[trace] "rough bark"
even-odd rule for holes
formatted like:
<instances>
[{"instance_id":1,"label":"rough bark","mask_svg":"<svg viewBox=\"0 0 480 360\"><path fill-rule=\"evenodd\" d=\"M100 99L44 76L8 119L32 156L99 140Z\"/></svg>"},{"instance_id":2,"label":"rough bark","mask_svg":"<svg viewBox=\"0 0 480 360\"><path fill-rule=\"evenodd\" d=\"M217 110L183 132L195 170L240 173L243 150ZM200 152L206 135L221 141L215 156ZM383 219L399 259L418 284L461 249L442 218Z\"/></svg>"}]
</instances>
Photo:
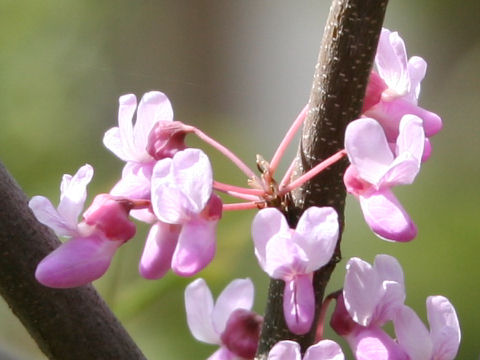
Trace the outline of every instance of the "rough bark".
<instances>
[{"instance_id":1,"label":"rough bark","mask_svg":"<svg viewBox=\"0 0 480 360\"><path fill-rule=\"evenodd\" d=\"M60 244L59 240L49 229L38 222L28 206L28 199L0 162L0 274L0 292L14 313L20 320L43 352L51 359L145 359L140 350L91 285L78 288L62 290L50 289L39 284L33 276L38 262Z\"/></svg>"},{"instance_id":2,"label":"rough bark","mask_svg":"<svg viewBox=\"0 0 480 360\"><path fill-rule=\"evenodd\" d=\"M309 112L304 125L297 159L296 176L307 171L320 162L343 148L345 130L348 123L360 116L366 87L373 62L388 0L333 0L324 33L314 76L309 102ZM282 306L284 281L271 279L257 359L265 359L272 346L280 340L292 339L300 343L303 352L314 342L319 312L326 286L337 262L341 260L340 245L341 235L335 253L329 263L315 272L313 281L316 300L316 316L313 326L307 334L299 336L289 332L284 319ZM347 165L347 159L337 163L298 189L292 194L286 215L291 227L295 227L300 216L307 207L314 206L332 206L337 211L342 232L344 221L344 209L346 193L343 181L343 175Z\"/></svg>"}]
</instances>

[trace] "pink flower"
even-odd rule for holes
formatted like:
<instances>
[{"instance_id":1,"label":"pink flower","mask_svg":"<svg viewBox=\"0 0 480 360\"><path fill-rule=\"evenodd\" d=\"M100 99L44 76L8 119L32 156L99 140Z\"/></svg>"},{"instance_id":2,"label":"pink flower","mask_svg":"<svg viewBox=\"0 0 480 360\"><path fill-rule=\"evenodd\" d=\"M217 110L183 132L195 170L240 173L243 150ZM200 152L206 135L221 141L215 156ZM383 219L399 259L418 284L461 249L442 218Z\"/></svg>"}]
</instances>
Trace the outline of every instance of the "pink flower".
<instances>
[{"instance_id":1,"label":"pink flower","mask_svg":"<svg viewBox=\"0 0 480 360\"><path fill-rule=\"evenodd\" d=\"M417 106L420 89L420 84L425 75L427 64L421 57L413 56L408 60L404 42L396 32L392 32L383 28L379 41L375 62L378 73L372 72L365 98L363 112L365 116L374 118L381 123L384 129L389 143L395 143L399 130L399 125L402 117L407 114L413 114L423 119L423 127L427 138L434 135L442 129L442 122L440 116ZM431 150L429 140L425 139L424 159L428 158Z\"/></svg>"},{"instance_id":2,"label":"pink flower","mask_svg":"<svg viewBox=\"0 0 480 360\"><path fill-rule=\"evenodd\" d=\"M135 95L129 94L121 96L119 100L119 111L118 120L119 126L109 129L105 134L103 141L106 147L122 160L126 162L121 179L110 192L113 196L124 196L134 199L149 199L150 195L152 171L158 157L148 151L152 131L160 122L167 127L173 123L173 112L170 102L165 94L157 91L150 91L143 96L137 109L137 101ZM132 215L140 220L147 222L155 221L153 214L147 209L133 210ZM136 109L137 115L135 125L133 125L133 116Z\"/></svg>"},{"instance_id":3,"label":"pink flower","mask_svg":"<svg viewBox=\"0 0 480 360\"><path fill-rule=\"evenodd\" d=\"M347 126L345 138L345 146L351 165L345 173L344 180L347 190L359 199L366 222L377 235L387 240L400 241L408 241L413 239L417 232L415 225L391 191L392 186L406 184L411 184L419 172L424 143L424 135L421 119L413 115L405 115L400 124L400 131L396 143L396 150L392 151L381 125L373 119L364 118L354 121Z\"/></svg>"},{"instance_id":4,"label":"pink flower","mask_svg":"<svg viewBox=\"0 0 480 360\"><path fill-rule=\"evenodd\" d=\"M345 359L344 355L339 345L333 341L329 340L322 340L311 346L306 351L303 360L341 360ZM274 345L270 351L267 360L302 360L302 357L299 344L294 341L287 340L285 341L281 341Z\"/></svg>"},{"instance_id":5,"label":"pink flower","mask_svg":"<svg viewBox=\"0 0 480 360\"><path fill-rule=\"evenodd\" d=\"M310 207L302 215L295 230L290 229L285 218L281 212L274 208L267 208L259 211L253 220L252 229L252 235L255 247L255 253L262 269L271 277L285 281L283 304L285 320L291 332L298 334L303 334L309 331L313 321L315 303L312 282L313 272L329 262L333 254L338 236L338 218L334 209L327 207L322 208Z\"/></svg>"},{"instance_id":6,"label":"pink flower","mask_svg":"<svg viewBox=\"0 0 480 360\"><path fill-rule=\"evenodd\" d=\"M219 349L208 359L216 360L252 359L256 353L262 321L260 316L250 311L253 305L254 289L252 282L248 279L237 279L231 282L222 292L215 303L208 287L203 279L198 279L188 285L185 291L185 302L188 326L194 337L198 340L207 343L221 345Z\"/></svg>"},{"instance_id":7,"label":"pink flower","mask_svg":"<svg viewBox=\"0 0 480 360\"><path fill-rule=\"evenodd\" d=\"M159 220L150 231L140 265L140 272L145 278L154 279L163 276L170 266L175 273L184 276L189 276L193 275L205 267L214 257L216 246L216 226L221 216L222 206L220 198L212 193L213 177L211 165L208 157L199 149L187 149L176 153L172 158L166 158L157 162L153 170L152 181L152 205L154 213Z\"/></svg>"},{"instance_id":8,"label":"pink flower","mask_svg":"<svg viewBox=\"0 0 480 360\"><path fill-rule=\"evenodd\" d=\"M456 314L454 308L446 298L439 296L427 298L427 310L431 329L429 333L416 314L404 304L405 292L403 272L400 265L396 259L387 255L377 255L373 266L356 257L348 261L343 294L337 298L337 305L331 319L332 328L347 340L357 359L398 360L422 359L429 360L437 359L448 360L453 359L458 349L460 338L460 331ZM382 328L388 321L393 321L397 340L392 339Z\"/></svg>"},{"instance_id":9,"label":"pink flower","mask_svg":"<svg viewBox=\"0 0 480 360\"><path fill-rule=\"evenodd\" d=\"M47 286L57 288L65 288L83 285L99 278L105 273L117 248L135 235L135 225L127 218L130 207L129 202L115 200L111 196L106 194L98 195L91 206L84 214L85 221L78 223L78 217L83 209L86 197L86 187L93 177L93 168L88 164L79 169L74 176L64 175L61 185L61 193L59 206L56 210L47 198L40 196L35 196L30 200L29 205L38 220L52 229L60 236L66 236L70 238L41 261L38 265L35 275L38 281Z\"/></svg>"}]
</instances>

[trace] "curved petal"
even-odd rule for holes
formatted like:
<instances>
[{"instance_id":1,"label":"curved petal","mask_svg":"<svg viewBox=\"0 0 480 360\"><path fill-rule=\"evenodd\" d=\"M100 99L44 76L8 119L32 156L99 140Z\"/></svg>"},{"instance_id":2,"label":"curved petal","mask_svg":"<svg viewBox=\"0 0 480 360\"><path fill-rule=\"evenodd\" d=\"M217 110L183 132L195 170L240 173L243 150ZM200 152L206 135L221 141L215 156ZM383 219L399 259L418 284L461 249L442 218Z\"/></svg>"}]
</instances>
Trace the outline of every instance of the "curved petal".
<instances>
[{"instance_id":1,"label":"curved petal","mask_svg":"<svg viewBox=\"0 0 480 360\"><path fill-rule=\"evenodd\" d=\"M315 313L315 301L311 275L300 275L291 281L287 281L284 289L283 308L285 320L289 329L292 333L300 335L308 332L312 325Z\"/></svg>"},{"instance_id":2,"label":"curved petal","mask_svg":"<svg viewBox=\"0 0 480 360\"><path fill-rule=\"evenodd\" d=\"M300 346L297 342L288 340L284 340L279 342L272 347L268 355L267 360L301 360Z\"/></svg>"},{"instance_id":3,"label":"curved petal","mask_svg":"<svg viewBox=\"0 0 480 360\"><path fill-rule=\"evenodd\" d=\"M384 254L380 254L375 257L374 264L374 268L376 272L381 280L386 281L384 280L394 281L403 285L404 283L404 277L403 270L400 264L397 259L392 256Z\"/></svg>"},{"instance_id":4,"label":"curved petal","mask_svg":"<svg viewBox=\"0 0 480 360\"><path fill-rule=\"evenodd\" d=\"M216 228L218 221L206 221L198 218L188 222L183 225L179 236L178 243L172 258L172 269L177 275L184 276L191 276L200 271L210 263L214 257L216 249Z\"/></svg>"},{"instance_id":5,"label":"curved petal","mask_svg":"<svg viewBox=\"0 0 480 360\"><path fill-rule=\"evenodd\" d=\"M213 297L205 281L201 278L194 281L187 286L185 290L185 305L186 309L187 323L192 334L197 340L207 343L214 344L220 344L220 337L213 327L212 316L214 305Z\"/></svg>"},{"instance_id":6,"label":"curved petal","mask_svg":"<svg viewBox=\"0 0 480 360\"><path fill-rule=\"evenodd\" d=\"M374 320L375 310L377 305L381 300L384 295L385 291L375 269L368 263L358 258L351 258L347 264L346 268L347 270L345 278L343 291L345 306L350 315L354 321L363 326L368 326Z\"/></svg>"},{"instance_id":7,"label":"curved petal","mask_svg":"<svg viewBox=\"0 0 480 360\"><path fill-rule=\"evenodd\" d=\"M96 234L86 237L80 237L74 238L61 245L41 261L38 265L35 274L35 276L39 282L46 286L56 288L67 288L81 286L100 278L106 271L116 250L123 243L118 241L111 241L103 238Z\"/></svg>"},{"instance_id":8,"label":"curved petal","mask_svg":"<svg viewBox=\"0 0 480 360\"><path fill-rule=\"evenodd\" d=\"M303 360L344 360L345 357L339 345L335 342L331 340L322 340L308 348L304 356Z\"/></svg>"},{"instance_id":9,"label":"curved petal","mask_svg":"<svg viewBox=\"0 0 480 360\"><path fill-rule=\"evenodd\" d=\"M120 96L119 101L119 110L118 115L119 131L120 139L125 157L125 158L121 160L128 161L137 161L138 157L139 157L134 145L133 138L133 116L136 110L137 102L135 95L131 94Z\"/></svg>"},{"instance_id":10,"label":"curved petal","mask_svg":"<svg viewBox=\"0 0 480 360\"><path fill-rule=\"evenodd\" d=\"M106 131L103 138L103 142L104 146L117 156L119 158L124 161L128 161L130 158L125 152L122 141L120 133L120 129L117 127L113 127Z\"/></svg>"},{"instance_id":11,"label":"curved petal","mask_svg":"<svg viewBox=\"0 0 480 360\"><path fill-rule=\"evenodd\" d=\"M242 360L230 351L225 347L221 346L217 351L210 356L207 360Z\"/></svg>"},{"instance_id":12,"label":"curved petal","mask_svg":"<svg viewBox=\"0 0 480 360\"><path fill-rule=\"evenodd\" d=\"M189 148L176 153L173 158L172 177L177 187L184 195L188 201L187 210L192 213L199 214L205 207L211 196L213 188L213 175L211 165L207 155L202 150Z\"/></svg>"},{"instance_id":13,"label":"curved petal","mask_svg":"<svg viewBox=\"0 0 480 360\"><path fill-rule=\"evenodd\" d=\"M347 127L345 135L345 146L350 162L354 165L362 179L377 186L388 168L394 159L381 125L376 120L369 118L361 118L350 123Z\"/></svg>"},{"instance_id":14,"label":"curved petal","mask_svg":"<svg viewBox=\"0 0 480 360\"><path fill-rule=\"evenodd\" d=\"M375 59L375 64L380 75L387 84L389 88L393 90L399 95L403 95L408 91L410 83L407 68L407 56L404 42L398 34L397 32L391 32L387 29L383 28L380 36Z\"/></svg>"},{"instance_id":15,"label":"curved petal","mask_svg":"<svg viewBox=\"0 0 480 360\"><path fill-rule=\"evenodd\" d=\"M288 282L298 274L304 274L308 273L307 268L309 261L308 257L304 250L293 241L289 233L280 233L271 238L266 247L266 252L265 265L261 267L269 276L277 279L281 279Z\"/></svg>"},{"instance_id":16,"label":"curved petal","mask_svg":"<svg viewBox=\"0 0 480 360\"><path fill-rule=\"evenodd\" d=\"M149 279L158 279L164 276L171 267L171 263L174 251L176 247L180 230L177 226L166 224L161 222L157 222L152 226L148 235L143 253L139 265L139 271L142 277Z\"/></svg>"},{"instance_id":17,"label":"curved petal","mask_svg":"<svg viewBox=\"0 0 480 360\"><path fill-rule=\"evenodd\" d=\"M151 192L151 181L153 170L155 164L154 162L146 163L141 163L127 162L122 171L122 177L112 189L109 194L116 196L121 196L138 199L149 199Z\"/></svg>"},{"instance_id":18,"label":"curved petal","mask_svg":"<svg viewBox=\"0 0 480 360\"><path fill-rule=\"evenodd\" d=\"M73 224L69 223L66 219L59 215L57 211L52 204L48 199L42 196L33 196L29 202L29 206L32 211L39 222L51 228L57 235L62 236L73 236L77 234L77 223Z\"/></svg>"},{"instance_id":19,"label":"curved petal","mask_svg":"<svg viewBox=\"0 0 480 360\"><path fill-rule=\"evenodd\" d=\"M300 218L293 236L293 241L303 248L309 260L307 265L306 272L312 272L316 270L327 263L331 258L337 242L339 231L338 217L336 211L330 207L310 207L304 212Z\"/></svg>"},{"instance_id":20,"label":"curved petal","mask_svg":"<svg viewBox=\"0 0 480 360\"><path fill-rule=\"evenodd\" d=\"M458 351L461 337L460 327L455 309L448 299L442 296L431 296L427 298L427 315L430 328L430 334L433 344L433 355L435 359L448 360L454 359Z\"/></svg>"},{"instance_id":21,"label":"curved petal","mask_svg":"<svg viewBox=\"0 0 480 360\"><path fill-rule=\"evenodd\" d=\"M157 91L152 91L144 94L139 104L137 111L137 117L133 132L134 143L136 149L143 149L146 151L149 136L154 125L160 121L173 121L173 110L170 102L168 98L164 93Z\"/></svg>"},{"instance_id":22,"label":"curved petal","mask_svg":"<svg viewBox=\"0 0 480 360\"><path fill-rule=\"evenodd\" d=\"M225 330L226 324L231 314L237 309L242 309L249 310L253 307L254 293L254 285L250 279L246 278L247 279L235 279L224 289L217 299L216 303L213 310L212 316L214 327L218 333L222 333Z\"/></svg>"},{"instance_id":23,"label":"curved petal","mask_svg":"<svg viewBox=\"0 0 480 360\"><path fill-rule=\"evenodd\" d=\"M402 348L387 334L380 328L376 327L372 328L368 327L356 334L354 338L348 338L349 343L355 356L355 360L373 360L371 359L380 360L411 360Z\"/></svg>"},{"instance_id":24,"label":"curved petal","mask_svg":"<svg viewBox=\"0 0 480 360\"><path fill-rule=\"evenodd\" d=\"M289 231L289 227L283 214L277 208L266 208L259 211L253 219L251 231L255 249L255 254L262 268L265 268L266 264L266 247L268 242L274 235Z\"/></svg>"},{"instance_id":25,"label":"curved petal","mask_svg":"<svg viewBox=\"0 0 480 360\"><path fill-rule=\"evenodd\" d=\"M412 56L408 61L407 67L410 81L410 87L409 92L407 96L409 100L413 103L417 103L420 92L421 86L421 82L425 76L427 67L426 61L422 58L417 56Z\"/></svg>"},{"instance_id":26,"label":"curved petal","mask_svg":"<svg viewBox=\"0 0 480 360\"><path fill-rule=\"evenodd\" d=\"M417 229L414 223L390 190L385 189L372 193L367 196L359 195L360 203L366 222L375 234L385 240L394 241L406 242L414 239L417 233Z\"/></svg>"},{"instance_id":27,"label":"curved petal","mask_svg":"<svg viewBox=\"0 0 480 360\"><path fill-rule=\"evenodd\" d=\"M404 306L398 310L393 320L397 340L401 347L407 352L411 359L432 359L433 346L427 329L415 312L407 306Z\"/></svg>"},{"instance_id":28,"label":"curved petal","mask_svg":"<svg viewBox=\"0 0 480 360\"><path fill-rule=\"evenodd\" d=\"M86 164L80 168L73 177L69 175L64 175L61 185L61 192L60 201L57 209L59 214L72 226L78 222L78 217L83 209L87 195L87 191L86 189L92 178L94 170L89 164Z\"/></svg>"}]
</instances>

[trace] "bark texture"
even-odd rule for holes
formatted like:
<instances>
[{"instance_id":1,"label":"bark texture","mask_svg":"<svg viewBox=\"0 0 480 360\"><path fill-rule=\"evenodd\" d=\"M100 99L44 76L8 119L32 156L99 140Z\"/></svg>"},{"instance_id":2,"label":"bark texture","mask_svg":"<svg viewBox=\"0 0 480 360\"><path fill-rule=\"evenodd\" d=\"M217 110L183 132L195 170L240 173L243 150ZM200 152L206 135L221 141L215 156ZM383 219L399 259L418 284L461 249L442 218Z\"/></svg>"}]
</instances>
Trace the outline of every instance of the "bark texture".
<instances>
[{"instance_id":1,"label":"bark texture","mask_svg":"<svg viewBox=\"0 0 480 360\"><path fill-rule=\"evenodd\" d=\"M347 124L360 116L365 92L372 66L388 0L333 0L324 33L314 76L309 102L309 112L303 128L294 177L298 176L343 148L344 144L344 135ZM307 334L299 336L290 332L285 322L282 309L284 281L271 279L257 359L266 359L269 351L277 341L289 339L297 341L301 345L303 353L314 342L319 312L326 286L337 262L341 259L340 246L341 234L335 252L329 263L315 272L313 281L316 300L316 316L313 326ZM343 231L346 190L342 178L349 161L344 159L329 168L297 190L293 192L286 215L291 227L295 227L301 214L310 206L330 206L336 209L339 216L341 232Z\"/></svg>"},{"instance_id":2,"label":"bark texture","mask_svg":"<svg viewBox=\"0 0 480 360\"><path fill-rule=\"evenodd\" d=\"M38 283L34 277L35 269L40 260L61 244L58 239L49 229L38 222L28 206L28 198L0 162L0 274L0 293L48 358L61 360L70 359L145 359L140 350L91 285L73 289L58 290L45 287Z\"/></svg>"}]
</instances>

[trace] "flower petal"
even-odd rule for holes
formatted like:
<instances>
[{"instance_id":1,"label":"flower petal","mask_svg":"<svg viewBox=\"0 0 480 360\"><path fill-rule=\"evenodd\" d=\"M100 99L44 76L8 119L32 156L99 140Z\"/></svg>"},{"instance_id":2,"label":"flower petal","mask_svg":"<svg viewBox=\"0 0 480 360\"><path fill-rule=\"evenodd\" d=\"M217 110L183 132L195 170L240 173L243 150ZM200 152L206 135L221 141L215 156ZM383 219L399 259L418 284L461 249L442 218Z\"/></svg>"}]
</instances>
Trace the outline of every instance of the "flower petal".
<instances>
[{"instance_id":1,"label":"flower petal","mask_svg":"<svg viewBox=\"0 0 480 360\"><path fill-rule=\"evenodd\" d=\"M61 192L60 201L57 209L60 216L61 216L69 223L71 227L76 226L78 222L78 217L83 209L87 195L87 191L86 189L92 178L94 170L89 164L86 164L80 168L73 177L69 175L64 175L61 185Z\"/></svg>"},{"instance_id":2,"label":"flower petal","mask_svg":"<svg viewBox=\"0 0 480 360\"><path fill-rule=\"evenodd\" d=\"M265 268L266 264L266 247L268 242L274 235L289 231L289 227L283 214L277 208L266 208L259 211L253 219L251 231L255 249L255 254L262 268Z\"/></svg>"},{"instance_id":3,"label":"flower petal","mask_svg":"<svg viewBox=\"0 0 480 360\"><path fill-rule=\"evenodd\" d=\"M33 196L29 202L29 207L33 212L38 221L45 225L49 227L59 236L74 236L77 232L77 224L72 224L65 219L59 214L50 201L46 198L42 196Z\"/></svg>"},{"instance_id":4,"label":"flower petal","mask_svg":"<svg viewBox=\"0 0 480 360\"><path fill-rule=\"evenodd\" d=\"M307 268L309 261L308 257L304 250L292 240L290 233L279 233L271 238L268 242L266 248L266 254L265 265L260 267L271 277L277 279L281 279L285 281L289 281L298 274L304 274L308 272Z\"/></svg>"},{"instance_id":5,"label":"flower petal","mask_svg":"<svg viewBox=\"0 0 480 360\"><path fill-rule=\"evenodd\" d=\"M418 98L420 93L421 85L420 87L421 82L424 78L426 73L427 65L426 61L422 58L417 56L412 56L408 61L407 67L410 81L410 89L407 97L412 103L417 104Z\"/></svg>"},{"instance_id":6,"label":"flower petal","mask_svg":"<svg viewBox=\"0 0 480 360\"><path fill-rule=\"evenodd\" d=\"M407 352L411 359L432 359L433 351L433 346L427 329L415 312L409 307L404 305L397 312L393 320L397 340L401 347Z\"/></svg>"},{"instance_id":7,"label":"flower petal","mask_svg":"<svg viewBox=\"0 0 480 360\"><path fill-rule=\"evenodd\" d=\"M304 212L300 218L293 236L293 241L297 243L302 248L309 259L306 272L312 272L316 270L327 263L331 258L337 242L339 230L337 211L330 207L310 207Z\"/></svg>"},{"instance_id":8,"label":"flower petal","mask_svg":"<svg viewBox=\"0 0 480 360\"><path fill-rule=\"evenodd\" d=\"M109 148L111 150L124 161L137 161L139 155L136 150L134 145L133 138L133 116L136 110L137 102L135 95L131 94L120 96L119 101L119 113L118 111L119 134L124 158L120 157L120 152L114 152L114 150Z\"/></svg>"},{"instance_id":9,"label":"flower petal","mask_svg":"<svg viewBox=\"0 0 480 360\"><path fill-rule=\"evenodd\" d=\"M361 178L366 181L374 185L379 186L379 182L394 159L381 125L376 120L369 118L363 118L352 122L347 127L345 137L345 147L350 161L356 168Z\"/></svg>"},{"instance_id":10,"label":"flower petal","mask_svg":"<svg viewBox=\"0 0 480 360\"><path fill-rule=\"evenodd\" d=\"M216 228L218 221L207 221L197 218L188 222L183 225L179 236L178 243L172 258L172 269L177 275L184 276L191 276L200 271L210 263L214 257L216 249Z\"/></svg>"},{"instance_id":11,"label":"flower petal","mask_svg":"<svg viewBox=\"0 0 480 360\"><path fill-rule=\"evenodd\" d=\"M74 238L61 245L41 261L38 265L36 271L35 276L39 282L46 286L56 288L69 288L84 285L101 277L106 271L116 250L123 242L107 240L96 234L87 237L80 237Z\"/></svg>"},{"instance_id":12,"label":"flower petal","mask_svg":"<svg viewBox=\"0 0 480 360\"><path fill-rule=\"evenodd\" d=\"M375 310L377 305L381 300L384 295L385 291L375 269L368 263L358 258L351 258L348 262L346 267L347 271L345 278L343 294L344 296L345 307L354 321L363 326L368 326L374 319Z\"/></svg>"},{"instance_id":13,"label":"flower petal","mask_svg":"<svg viewBox=\"0 0 480 360\"><path fill-rule=\"evenodd\" d=\"M172 257L177 244L177 240L179 235L180 230L178 226L157 222L152 226L148 235L143 253L140 262L139 269L140 275L147 279L158 279L164 276L171 267Z\"/></svg>"},{"instance_id":14,"label":"flower petal","mask_svg":"<svg viewBox=\"0 0 480 360\"><path fill-rule=\"evenodd\" d=\"M168 98L164 93L157 91L152 91L144 94L138 106L136 122L133 131L133 137L136 150L137 149L144 149L146 151L149 135L154 125L160 121L173 121L173 110ZM151 156L148 156L147 159Z\"/></svg>"},{"instance_id":15,"label":"flower petal","mask_svg":"<svg viewBox=\"0 0 480 360\"><path fill-rule=\"evenodd\" d=\"M230 351L225 347L221 346L215 353L210 356L207 360L241 360L240 358Z\"/></svg>"},{"instance_id":16,"label":"flower petal","mask_svg":"<svg viewBox=\"0 0 480 360\"><path fill-rule=\"evenodd\" d=\"M247 279L235 279L224 289L217 299L216 303L213 310L212 316L214 327L218 333L222 333L225 330L226 324L231 314L237 309L251 310L254 298L254 285L250 279L246 278Z\"/></svg>"},{"instance_id":17,"label":"flower petal","mask_svg":"<svg viewBox=\"0 0 480 360\"><path fill-rule=\"evenodd\" d=\"M348 339L356 360L373 360L371 359L380 360L411 360L402 348L387 334L380 328L376 327L371 328L367 328L356 334L354 338Z\"/></svg>"},{"instance_id":18,"label":"flower petal","mask_svg":"<svg viewBox=\"0 0 480 360\"><path fill-rule=\"evenodd\" d=\"M396 241L405 242L414 239L417 233L416 226L404 209L390 190L384 189L379 191L366 195L360 195L359 198L361 207L366 221L369 226L376 235L388 241Z\"/></svg>"},{"instance_id":19,"label":"flower petal","mask_svg":"<svg viewBox=\"0 0 480 360\"><path fill-rule=\"evenodd\" d=\"M344 360L345 358L341 348L337 343L331 340L322 340L308 348L303 359L304 360Z\"/></svg>"},{"instance_id":20,"label":"flower petal","mask_svg":"<svg viewBox=\"0 0 480 360\"><path fill-rule=\"evenodd\" d=\"M300 335L308 332L312 325L315 313L315 300L311 275L300 275L291 281L287 281L285 284L283 304L283 308L285 320L289 329L292 333Z\"/></svg>"},{"instance_id":21,"label":"flower petal","mask_svg":"<svg viewBox=\"0 0 480 360\"><path fill-rule=\"evenodd\" d=\"M427 315L430 327L430 334L433 344L433 355L435 359L448 360L454 359L458 351L461 335L457 314L453 306L448 299L442 296L431 296L427 298Z\"/></svg>"},{"instance_id":22,"label":"flower petal","mask_svg":"<svg viewBox=\"0 0 480 360\"><path fill-rule=\"evenodd\" d=\"M284 340L279 342L272 347L268 355L267 360L301 360L300 346L297 342L288 340Z\"/></svg>"},{"instance_id":23,"label":"flower petal","mask_svg":"<svg viewBox=\"0 0 480 360\"><path fill-rule=\"evenodd\" d=\"M213 298L209 288L204 280L200 278L194 281L187 286L185 290L185 302L187 321L190 330L193 336L198 340L206 343L215 344L220 344L220 335L214 330L212 319L212 314L214 306Z\"/></svg>"}]
</instances>

